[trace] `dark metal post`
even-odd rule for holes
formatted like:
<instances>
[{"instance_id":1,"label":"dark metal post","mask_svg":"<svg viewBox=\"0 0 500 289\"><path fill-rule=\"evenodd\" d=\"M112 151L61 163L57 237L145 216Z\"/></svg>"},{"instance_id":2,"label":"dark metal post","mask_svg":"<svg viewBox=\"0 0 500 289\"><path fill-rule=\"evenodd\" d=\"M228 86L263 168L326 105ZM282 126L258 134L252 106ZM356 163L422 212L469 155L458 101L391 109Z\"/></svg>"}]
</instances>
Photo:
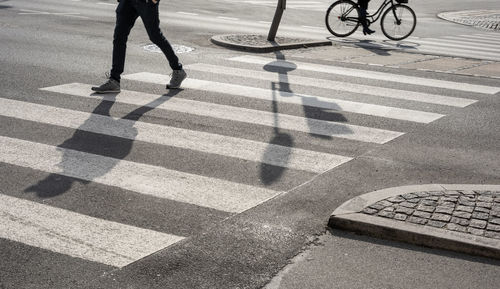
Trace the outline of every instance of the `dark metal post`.
<instances>
[{"instance_id":1,"label":"dark metal post","mask_svg":"<svg viewBox=\"0 0 500 289\"><path fill-rule=\"evenodd\" d=\"M278 0L278 2L272 24L270 29L269 32L267 40L270 41L274 41L283 12L286 8L286 0Z\"/></svg>"}]
</instances>

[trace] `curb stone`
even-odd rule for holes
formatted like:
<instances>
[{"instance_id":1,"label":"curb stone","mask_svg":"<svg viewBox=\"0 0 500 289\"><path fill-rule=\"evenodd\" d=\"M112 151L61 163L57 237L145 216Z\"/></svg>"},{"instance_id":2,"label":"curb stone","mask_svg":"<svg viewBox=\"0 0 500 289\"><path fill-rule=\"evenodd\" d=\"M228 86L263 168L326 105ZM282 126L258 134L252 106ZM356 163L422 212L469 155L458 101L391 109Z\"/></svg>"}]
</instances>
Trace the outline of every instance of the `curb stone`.
<instances>
[{"instance_id":1,"label":"curb stone","mask_svg":"<svg viewBox=\"0 0 500 289\"><path fill-rule=\"evenodd\" d=\"M406 242L413 244L500 259L500 185L462 185L430 184L424 185L396 187L376 191L356 197L344 203L332 213L328 225L332 228L342 229L381 238Z\"/></svg>"},{"instance_id":2,"label":"curb stone","mask_svg":"<svg viewBox=\"0 0 500 289\"><path fill-rule=\"evenodd\" d=\"M292 49L322 46L331 46L333 45L331 41L319 41L296 38L276 37L274 41L268 41L266 36L255 34L228 34L224 35L216 35L210 38L214 44L228 48L239 50L264 53L288 49Z\"/></svg>"}]
</instances>

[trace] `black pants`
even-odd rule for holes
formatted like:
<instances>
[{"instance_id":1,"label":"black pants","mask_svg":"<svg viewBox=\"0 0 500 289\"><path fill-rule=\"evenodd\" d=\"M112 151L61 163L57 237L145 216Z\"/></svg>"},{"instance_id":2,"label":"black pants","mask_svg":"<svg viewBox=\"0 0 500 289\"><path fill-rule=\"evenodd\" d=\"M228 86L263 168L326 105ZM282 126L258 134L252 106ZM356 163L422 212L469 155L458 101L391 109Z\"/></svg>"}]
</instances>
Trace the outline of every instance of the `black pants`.
<instances>
[{"instance_id":1,"label":"black pants","mask_svg":"<svg viewBox=\"0 0 500 289\"><path fill-rule=\"evenodd\" d=\"M360 7L360 14L359 12L360 21L365 30L368 29L367 16L366 17L367 13L368 3L370 0L358 0L358 3Z\"/></svg>"},{"instance_id":2,"label":"black pants","mask_svg":"<svg viewBox=\"0 0 500 289\"><path fill-rule=\"evenodd\" d=\"M368 2L371 0L358 0L358 5L359 3L360 8L364 9L366 11L368 7Z\"/></svg>"},{"instance_id":3,"label":"black pants","mask_svg":"<svg viewBox=\"0 0 500 289\"><path fill-rule=\"evenodd\" d=\"M183 69L172 47L168 41L163 35L159 26L159 0L156 4L151 0L121 0L116 9L116 23L114 33L113 45L112 66L110 77L119 81L121 74L124 70L126 47L128 36L137 18L140 16L144 24L150 40L160 48L168 60L170 67L174 70Z\"/></svg>"}]
</instances>

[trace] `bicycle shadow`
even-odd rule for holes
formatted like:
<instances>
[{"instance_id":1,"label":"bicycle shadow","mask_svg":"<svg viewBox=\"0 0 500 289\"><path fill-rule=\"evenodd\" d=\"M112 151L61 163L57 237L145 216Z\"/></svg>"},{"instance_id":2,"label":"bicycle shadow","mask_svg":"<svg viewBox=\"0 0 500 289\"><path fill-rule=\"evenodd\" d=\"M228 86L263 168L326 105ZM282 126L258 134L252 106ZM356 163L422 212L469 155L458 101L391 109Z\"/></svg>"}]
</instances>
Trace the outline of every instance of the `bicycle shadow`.
<instances>
[{"instance_id":1,"label":"bicycle shadow","mask_svg":"<svg viewBox=\"0 0 500 289\"><path fill-rule=\"evenodd\" d=\"M59 170L57 173L52 173L42 180L24 190L25 193L35 193L42 198L51 198L65 193L76 183L86 184L103 177L115 167L118 163L129 155L138 132L134 125L144 114L152 110L180 92L176 90L163 95L159 98L147 104L132 111L125 116L119 119L112 118L110 112L118 94L99 94L105 98L92 112L90 116L74 133L71 137L56 147L62 152L61 160L57 166ZM104 136L90 131L99 131L99 126L103 125L102 116L107 116L107 129L120 131L123 137ZM89 158L89 154L106 156L102 157L93 156Z\"/></svg>"},{"instance_id":2,"label":"bicycle shadow","mask_svg":"<svg viewBox=\"0 0 500 289\"><path fill-rule=\"evenodd\" d=\"M381 56L389 56L393 55L388 51L399 50L418 51L421 44L417 42L408 40L401 40L399 41L386 39L382 40L364 39L360 39L352 37L339 38L335 36L329 36L325 38L334 43L345 44L350 45L357 48L361 48Z\"/></svg>"}]
</instances>

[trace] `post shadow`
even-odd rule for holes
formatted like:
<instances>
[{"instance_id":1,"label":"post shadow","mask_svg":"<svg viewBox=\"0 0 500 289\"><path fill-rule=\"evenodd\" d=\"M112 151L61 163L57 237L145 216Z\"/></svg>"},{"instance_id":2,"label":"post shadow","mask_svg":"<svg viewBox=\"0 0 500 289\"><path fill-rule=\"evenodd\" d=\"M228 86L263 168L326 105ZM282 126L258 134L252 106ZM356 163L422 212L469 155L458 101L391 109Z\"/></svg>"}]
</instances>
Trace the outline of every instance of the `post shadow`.
<instances>
[{"instance_id":1,"label":"post shadow","mask_svg":"<svg viewBox=\"0 0 500 289\"><path fill-rule=\"evenodd\" d=\"M118 119L111 118L110 110L115 102L117 94L101 94L100 96L106 97L92 112L90 117L74 132L73 136L56 147L63 149L64 147L62 159L58 166L62 171L59 173L52 173L42 180L24 190L25 193L33 192L42 198L51 198L62 194L68 191L74 183L88 184L93 180L106 174L130 153L137 133L134 123L140 119L144 114L154 109L180 92L177 89L172 91L149 103L132 111L122 118ZM100 116L110 116L108 125L128 136L128 138L121 138L101 135L89 132L88 129L94 127L99 124ZM102 154L105 150L107 158L102 159L98 162L89 162L82 158L82 150L89 153ZM75 177L83 174L85 175L85 180ZM125 119L131 121L121 121Z\"/></svg>"},{"instance_id":2,"label":"post shadow","mask_svg":"<svg viewBox=\"0 0 500 289\"><path fill-rule=\"evenodd\" d=\"M290 68L277 68L272 62L265 65L264 70L272 72L277 72L279 77L279 82L271 82L272 96L272 106L274 125L273 130L274 134L272 138L269 142L270 146L266 150L262 158L260 173L260 178L265 185L270 185L281 177L286 168L282 166L276 166L265 163L265 159L272 159L272 145L279 145L287 149L284 153L280 155L285 164L290 159L291 149L294 144L293 138L290 134L280 131L279 126L277 98L275 93L279 92L282 96L284 92L292 93L289 84L287 74L288 72L296 69L296 65L290 62L291 66ZM284 55L279 51L275 52L277 60L285 60Z\"/></svg>"},{"instance_id":3,"label":"post shadow","mask_svg":"<svg viewBox=\"0 0 500 289\"><path fill-rule=\"evenodd\" d=\"M297 65L292 62L286 61L284 54L278 50L274 52L276 56L276 60L265 65L264 70L277 73L279 78L279 82L271 82L272 94L272 101L274 117L274 135L269 144L274 144L283 146L289 149L287 153L281 156L287 162L288 162L292 148L294 144L292 135L279 131L278 109L276 95L277 91L282 96L287 97L287 93L293 93L288 78L288 73L296 69ZM317 104L321 104L323 102L314 97L306 97L302 97L304 114L310 128L313 127L314 120L324 120L338 122L347 122L348 120L343 114L319 107L307 105L305 100L311 100ZM264 184L268 185L280 178L286 168L279 166L274 166L261 162L261 179ZM318 138L330 140L334 137L327 135L323 135L315 133L310 129L309 135ZM347 127L343 127L342 133L348 134L353 132ZM263 160L267 159L271 150L267 149L263 156ZM277 64L284 62L288 64L286 67ZM340 106L335 108L340 111Z\"/></svg>"}]
</instances>

